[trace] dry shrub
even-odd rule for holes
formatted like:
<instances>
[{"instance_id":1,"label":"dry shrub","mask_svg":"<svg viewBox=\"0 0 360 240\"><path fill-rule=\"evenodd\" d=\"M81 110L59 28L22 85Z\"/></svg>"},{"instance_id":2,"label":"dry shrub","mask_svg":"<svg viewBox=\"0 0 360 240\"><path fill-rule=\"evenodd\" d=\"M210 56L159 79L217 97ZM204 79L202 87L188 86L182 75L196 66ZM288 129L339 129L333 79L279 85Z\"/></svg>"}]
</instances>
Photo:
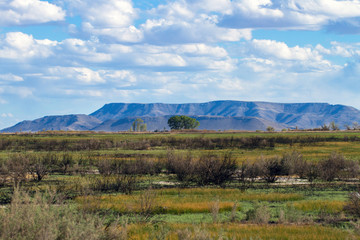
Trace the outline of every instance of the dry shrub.
<instances>
[{"instance_id":1,"label":"dry shrub","mask_svg":"<svg viewBox=\"0 0 360 240\"><path fill-rule=\"evenodd\" d=\"M9 156L9 158L5 163L5 167L7 171L8 175L13 182L15 186L17 186L22 182L28 180L28 178L27 178L30 165L30 158L28 155L22 154L14 154Z\"/></svg>"},{"instance_id":2,"label":"dry shrub","mask_svg":"<svg viewBox=\"0 0 360 240\"><path fill-rule=\"evenodd\" d=\"M113 174L118 174L122 172L121 170L123 166L123 161L116 160L110 159L101 159L103 160L98 160L96 165L101 175L108 176L109 176Z\"/></svg>"},{"instance_id":3,"label":"dry shrub","mask_svg":"<svg viewBox=\"0 0 360 240\"><path fill-rule=\"evenodd\" d=\"M214 202L213 202L210 207L210 211L212 216L212 221L213 223L217 223L219 221L218 217L219 219L219 213L220 207L219 200L218 200Z\"/></svg>"},{"instance_id":4,"label":"dry shrub","mask_svg":"<svg viewBox=\"0 0 360 240\"><path fill-rule=\"evenodd\" d=\"M74 166L75 162L73 155L68 152L64 152L61 157L58 161L58 165L59 169L62 174L66 174L69 173L69 172L73 166Z\"/></svg>"},{"instance_id":5,"label":"dry shrub","mask_svg":"<svg viewBox=\"0 0 360 240\"><path fill-rule=\"evenodd\" d=\"M287 224L292 223L300 224L311 221L311 219L298 210L296 209L292 206L288 206L285 208L280 210L279 213L279 220L278 218L279 223L283 224Z\"/></svg>"},{"instance_id":6,"label":"dry shrub","mask_svg":"<svg viewBox=\"0 0 360 240\"><path fill-rule=\"evenodd\" d=\"M237 165L235 160L230 153L222 156L212 155L210 154L202 155L195 165L195 178L198 184L202 185L213 184L222 186L226 182L230 181L235 174L237 169Z\"/></svg>"},{"instance_id":7,"label":"dry shrub","mask_svg":"<svg viewBox=\"0 0 360 240\"><path fill-rule=\"evenodd\" d=\"M96 191L106 192L111 191L119 192L127 194L131 194L136 188L137 184L137 180L135 176L125 175L115 175L113 176L104 176L100 177L92 178L89 186L91 190Z\"/></svg>"},{"instance_id":8,"label":"dry shrub","mask_svg":"<svg viewBox=\"0 0 360 240\"><path fill-rule=\"evenodd\" d=\"M163 166L162 162L159 160L154 159L141 156L137 156L135 160L135 161L127 163L129 164L129 174L141 174L143 175L148 174L153 175L161 173Z\"/></svg>"},{"instance_id":9,"label":"dry shrub","mask_svg":"<svg viewBox=\"0 0 360 240\"><path fill-rule=\"evenodd\" d=\"M306 170L306 161L303 159L302 154L296 151L292 151L291 153L285 153L282 158L284 168L288 174L289 175L293 175L295 174L302 178L305 176Z\"/></svg>"},{"instance_id":10,"label":"dry shrub","mask_svg":"<svg viewBox=\"0 0 360 240\"><path fill-rule=\"evenodd\" d=\"M230 222L236 222L238 218L237 214L238 206L237 207L237 202L234 202L234 204L231 210L230 219L229 217Z\"/></svg>"},{"instance_id":11,"label":"dry shrub","mask_svg":"<svg viewBox=\"0 0 360 240\"><path fill-rule=\"evenodd\" d=\"M235 174L237 169L237 165L235 160L231 154L225 154L221 156L209 154L205 154L201 155L199 159L195 160L190 153L184 154L174 154L174 152L168 152L167 157L167 168L170 173L174 173L179 181L186 184L192 181L197 183L200 185L206 185L210 184L221 185L232 179Z\"/></svg>"},{"instance_id":12,"label":"dry shrub","mask_svg":"<svg viewBox=\"0 0 360 240\"><path fill-rule=\"evenodd\" d=\"M273 157L275 158L264 159L260 159L259 162L261 171L261 175L264 180L268 183L272 183L276 182L276 181L280 175L283 175L287 173L287 170L285 165L281 158L277 157Z\"/></svg>"},{"instance_id":13,"label":"dry shrub","mask_svg":"<svg viewBox=\"0 0 360 240\"><path fill-rule=\"evenodd\" d=\"M346 164L344 156L340 154L333 152L333 154L332 152L328 158L329 159L324 160L319 163L320 172L320 176L322 180L328 181L332 181L340 177L340 172L345 168Z\"/></svg>"},{"instance_id":14,"label":"dry shrub","mask_svg":"<svg viewBox=\"0 0 360 240\"><path fill-rule=\"evenodd\" d=\"M257 162L250 163L249 161L244 161L246 162L242 162L237 172L237 178L241 184L240 187L240 189L244 190L249 187L249 185L253 184L257 178L258 177L261 175L261 167L259 163Z\"/></svg>"},{"instance_id":15,"label":"dry shrub","mask_svg":"<svg viewBox=\"0 0 360 240\"><path fill-rule=\"evenodd\" d=\"M359 192L352 192L354 193L350 193L349 195L347 204L344 207L344 211L349 214L357 218L359 218L360 216L360 196Z\"/></svg>"},{"instance_id":16,"label":"dry shrub","mask_svg":"<svg viewBox=\"0 0 360 240\"><path fill-rule=\"evenodd\" d=\"M29 170L29 171L37 181L40 181L47 175L51 172L54 166L58 164L58 159L56 154L51 152L48 152L48 153L42 156L36 155L29 156L30 163Z\"/></svg>"},{"instance_id":17,"label":"dry shrub","mask_svg":"<svg viewBox=\"0 0 360 240\"><path fill-rule=\"evenodd\" d=\"M190 153L184 154L176 154L172 151L167 152L167 160L166 167L169 173L172 173L176 175L177 180L185 184L193 180L194 176L195 166L195 162L191 154Z\"/></svg>"},{"instance_id":18,"label":"dry shrub","mask_svg":"<svg viewBox=\"0 0 360 240\"><path fill-rule=\"evenodd\" d=\"M101 239L103 234L103 229L102 220L96 216L92 216L80 213L73 208L60 204L52 205L48 199L38 193L32 198L26 193L15 191L12 201L9 207L0 212L0 239L37 239L41 240L64 239ZM52 201L55 199L49 199Z\"/></svg>"},{"instance_id":19,"label":"dry shrub","mask_svg":"<svg viewBox=\"0 0 360 240\"><path fill-rule=\"evenodd\" d=\"M254 209L252 209L246 212L246 220L256 224L267 224L269 221L271 216L270 215L270 211L267 205L263 204L255 204Z\"/></svg>"},{"instance_id":20,"label":"dry shrub","mask_svg":"<svg viewBox=\"0 0 360 240\"><path fill-rule=\"evenodd\" d=\"M138 203L140 207L140 211L139 213L141 217L141 221L146 222L148 222L153 216L156 212L157 209L159 208L157 204L158 204L156 200L156 192L150 188L148 189L139 195L138 202Z\"/></svg>"},{"instance_id":21,"label":"dry shrub","mask_svg":"<svg viewBox=\"0 0 360 240\"><path fill-rule=\"evenodd\" d=\"M320 173L319 167L317 163L311 162L307 162L305 166L305 176L310 183L311 183L317 179L319 177Z\"/></svg>"}]
</instances>

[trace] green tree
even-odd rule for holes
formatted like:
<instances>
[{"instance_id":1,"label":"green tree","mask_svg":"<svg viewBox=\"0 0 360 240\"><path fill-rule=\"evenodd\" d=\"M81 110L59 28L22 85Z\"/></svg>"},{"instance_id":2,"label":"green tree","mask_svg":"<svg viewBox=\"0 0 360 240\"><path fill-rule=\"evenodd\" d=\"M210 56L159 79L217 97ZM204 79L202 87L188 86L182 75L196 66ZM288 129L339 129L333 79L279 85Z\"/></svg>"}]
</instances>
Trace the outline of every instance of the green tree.
<instances>
[{"instance_id":1,"label":"green tree","mask_svg":"<svg viewBox=\"0 0 360 240\"><path fill-rule=\"evenodd\" d=\"M135 132L144 131L148 130L147 129L147 126L141 118L137 118L132 124L131 130Z\"/></svg>"},{"instance_id":2,"label":"green tree","mask_svg":"<svg viewBox=\"0 0 360 240\"><path fill-rule=\"evenodd\" d=\"M169 127L174 130L189 129L193 129L197 128L200 124L196 119L186 116L182 115L183 116L174 116L170 118L169 117L168 123Z\"/></svg>"},{"instance_id":3,"label":"green tree","mask_svg":"<svg viewBox=\"0 0 360 240\"><path fill-rule=\"evenodd\" d=\"M330 128L334 131L339 130L339 128L337 124L333 121L330 123Z\"/></svg>"},{"instance_id":4,"label":"green tree","mask_svg":"<svg viewBox=\"0 0 360 240\"><path fill-rule=\"evenodd\" d=\"M269 126L265 129L269 132L271 132L275 131L274 127L270 126Z\"/></svg>"}]
</instances>

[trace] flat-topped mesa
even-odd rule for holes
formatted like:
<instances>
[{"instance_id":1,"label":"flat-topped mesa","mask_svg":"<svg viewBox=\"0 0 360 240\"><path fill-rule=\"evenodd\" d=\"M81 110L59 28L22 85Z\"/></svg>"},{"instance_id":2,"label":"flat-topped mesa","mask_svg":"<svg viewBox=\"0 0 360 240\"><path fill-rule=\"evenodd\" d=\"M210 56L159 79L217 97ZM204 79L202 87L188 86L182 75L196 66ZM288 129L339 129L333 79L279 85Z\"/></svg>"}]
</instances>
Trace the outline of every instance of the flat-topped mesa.
<instances>
[{"instance_id":1,"label":"flat-topped mesa","mask_svg":"<svg viewBox=\"0 0 360 240\"><path fill-rule=\"evenodd\" d=\"M76 115L56 116L40 118L33 121L25 121L1 131L6 132L28 131L53 130L78 130L111 131L125 131L130 129L131 122L138 118L142 118L147 124L148 130L161 130L167 127L167 119L172 116L177 115L185 115L197 118L200 123L199 129L220 130L265 130L267 126L271 126L278 130L284 128L296 128L303 129L316 128L334 121L341 129L346 125L351 125L355 122L360 122L360 111L352 107L341 105L332 105L325 103L276 103L266 102L234 101L214 101L202 103L169 104L163 103L109 103L89 115Z\"/></svg>"}]
</instances>

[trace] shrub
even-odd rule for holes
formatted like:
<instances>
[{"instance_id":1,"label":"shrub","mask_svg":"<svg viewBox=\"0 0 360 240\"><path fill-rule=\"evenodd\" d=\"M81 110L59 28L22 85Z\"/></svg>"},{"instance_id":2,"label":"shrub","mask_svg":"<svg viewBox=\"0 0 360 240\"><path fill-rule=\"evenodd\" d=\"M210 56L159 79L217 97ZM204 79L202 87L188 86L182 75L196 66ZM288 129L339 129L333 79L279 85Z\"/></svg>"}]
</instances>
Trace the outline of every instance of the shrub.
<instances>
[{"instance_id":1,"label":"shrub","mask_svg":"<svg viewBox=\"0 0 360 240\"><path fill-rule=\"evenodd\" d=\"M66 152L64 153L63 153L61 157L58 161L58 166L60 170L63 174L67 174L69 170L70 169L74 166L75 162L72 154Z\"/></svg>"},{"instance_id":2,"label":"shrub","mask_svg":"<svg viewBox=\"0 0 360 240\"><path fill-rule=\"evenodd\" d=\"M270 218L270 211L267 205L261 204L256 204L254 207L254 209L252 209L246 212L246 220L257 224L266 224L269 222Z\"/></svg>"},{"instance_id":3,"label":"shrub","mask_svg":"<svg viewBox=\"0 0 360 240\"><path fill-rule=\"evenodd\" d=\"M37 193L33 199L26 193L15 191L12 201L9 207L0 212L0 239L37 239L41 240L70 239L100 239L104 234L102 220L96 216L91 216L77 212L75 209L61 204L53 205L43 196Z\"/></svg>"},{"instance_id":4,"label":"shrub","mask_svg":"<svg viewBox=\"0 0 360 240\"><path fill-rule=\"evenodd\" d=\"M359 192L352 192L354 193L350 193L349 195L347 204L344 207L344 211L348 213L349 214L353 215L354 217L359 218L360 216L360 196Z\"/></svg>"},{"instance_id":5,"label":"shrub","mask_svg":"<svg viewBox=\"0 0 360 240\"><path fill-rule=\"evenodd\" d=\"M29 171L36 179L37 181L41 181L52 169L58 162L57 155L54 153L48 152L47 154L43 156L35 155L29 157L30 162Z\"/></svg>"},{"instance_id":6,"label":"shrub","mask_svg":"<svg viewBox=\"0 0 360 240\"><path fill-rule=\"evenodd\" d=\"M195 178L198 183L202 185L213 184L218 185L222 185L233 177L237 169L237 165L235 160L231 154L226 154L222 156L219 156L208 154L202 155L196 164L195 169Z\"/></svg>"},{"instance_id":7,"label":"shrub","mask_svg":"<svg viewBox=\"0 0 360 240\"><path fill-rule=\"evenodd\" d=\"M110 159L101 159L103 160L98 160L97 164L96 164L99 171L101 175L108 176L112 175L113 174L117 174L122 172L123 165L123 161L116 160Z\"/></svg>"},{"instance_id":8,"label":"shrub","mask_svg":"<svg viewBox=\"0 0 360 240\"><path fill-rule=\"evenodd\" d=\"M264 180L269 183L273 183L277 180L279 175L282 175L287 173L287 170L282 159L278 157L274 157L274 158L260 160L261 175Z\"/></svg>"},{"instance_id":9,"label":"shrub","mask_svg":"<svg viewBox=\"0 0 360 240\"><path fill-rule=\"evenodd\" d=\"M292 151L291 153L286 153L282 156L282 160L285 172L286 172L290 175L294 175L295 174L302 178L305 176L306 168L306 161L303 159L302 154L296 151Z\"/></svg>"},{"instance_id":10,"label":"shrub","mask_svg":"<svg viewBox=\"0 0 360 240\"><path fill-rule=\"evenodd\" d=\"M340 154L333 152L333 154L332 152L328 158L329 159L324 160L319 163L320 175L321 179L327 181L332 181L340 177L340 172L345 168L346 164L344 156Z\"/></svg>"},{"instance_id":11,"label":"shrub","mask_svg":"<svg viewBox=\"0 0 360 240\"><path fill-rule=\"evenodd\" d=\"M90 183L90 189L94 191L108 192L109 191L121 192L126 194L130 194L135 190L137 185L137 181L135 176L125 175L116 175L114 176L105 176L93 178L92 179Z\"/></svg>"},{"instance_id":12,"label":"shrub","mask_svg":"<svg viewBox=\"0 0 360 240\"><path fill-rule=\"evenodd\" d=\"M279 223L286 224L293 223L300 224L311 220L300 211L296 209L292 206L288 206L284 209L281 209L279 212L279 220L278 218Z\"/></svg>"},{"instance_id":13,"label":"shrub","mask_svg":"<svg viewBox=\"0 0 360 240\"><path fill-rule=\"evenodd\" d=\"M194 176L195 166L195 162L191 154L190 153L184 154L175 154L175 153L171 151L167 153L167 160L166 167L169 173L174 173L176 176L177 180L184 183L188 183L189 181L193 180Z\"/></svg>"},{"instance_id":14,"label":"shrub","mask_svg":"<svg viewBox=\"0 0 360 240\"><path fill-rule=\"evenodd\" d=\"M152 175L159 174L161 171L163 167L163 165L159 160L151 159L145 157L139 156L137 156L135 161L128 164L132 165L129 167L131 168L130 173L135 174L148 174Z\"/></svg>"},{"instance_id":15,"label":"shrub","mask_svg":"<svg viewBox=\"0 0 360 240\"><path fill-rule=\"evenodd\" d=\"M30 160L28 155L22 154L14 154L9 156L9 159L5 162L5 166L7 170L7 172L9 176L12 180L15 186L17 186L22 182L27 180L27 175L29 170L30 164Z\"/></svg>"},{"instance_id":16,"label":"shrub","mask_svg":"<svg viewBox=\"0 0 360 240\"><path fill-rule=\"evenodd\" d=\"M306 162L305 168L305 172L304 174L308 181L311 183L317 179L319 177L320 173L319 167L317 163L311 162L307 163Z\"/></svg>"}]
</instances>

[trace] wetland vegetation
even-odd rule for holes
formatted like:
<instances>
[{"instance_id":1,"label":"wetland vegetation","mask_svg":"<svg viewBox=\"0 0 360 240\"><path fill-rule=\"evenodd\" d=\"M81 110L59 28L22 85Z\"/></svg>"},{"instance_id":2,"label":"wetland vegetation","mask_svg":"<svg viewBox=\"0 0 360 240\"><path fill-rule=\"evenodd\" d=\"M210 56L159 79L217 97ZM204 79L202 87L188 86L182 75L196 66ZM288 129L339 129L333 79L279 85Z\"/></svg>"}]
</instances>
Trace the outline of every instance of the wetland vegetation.
<instances>
[{"instance_id":1,"label":"wetland vegetation","mask_svg":"<svg viewBox=\"0 0 360 240\"><path fill-rule=\"evenodd\" d=\"M180 131L181 132L133 133L49 132L10 134L0 135L0 239L227 239L360 239L360 198L359 189L360 131L304 132L232 132Z\"/></svg>"}]
</instances>

